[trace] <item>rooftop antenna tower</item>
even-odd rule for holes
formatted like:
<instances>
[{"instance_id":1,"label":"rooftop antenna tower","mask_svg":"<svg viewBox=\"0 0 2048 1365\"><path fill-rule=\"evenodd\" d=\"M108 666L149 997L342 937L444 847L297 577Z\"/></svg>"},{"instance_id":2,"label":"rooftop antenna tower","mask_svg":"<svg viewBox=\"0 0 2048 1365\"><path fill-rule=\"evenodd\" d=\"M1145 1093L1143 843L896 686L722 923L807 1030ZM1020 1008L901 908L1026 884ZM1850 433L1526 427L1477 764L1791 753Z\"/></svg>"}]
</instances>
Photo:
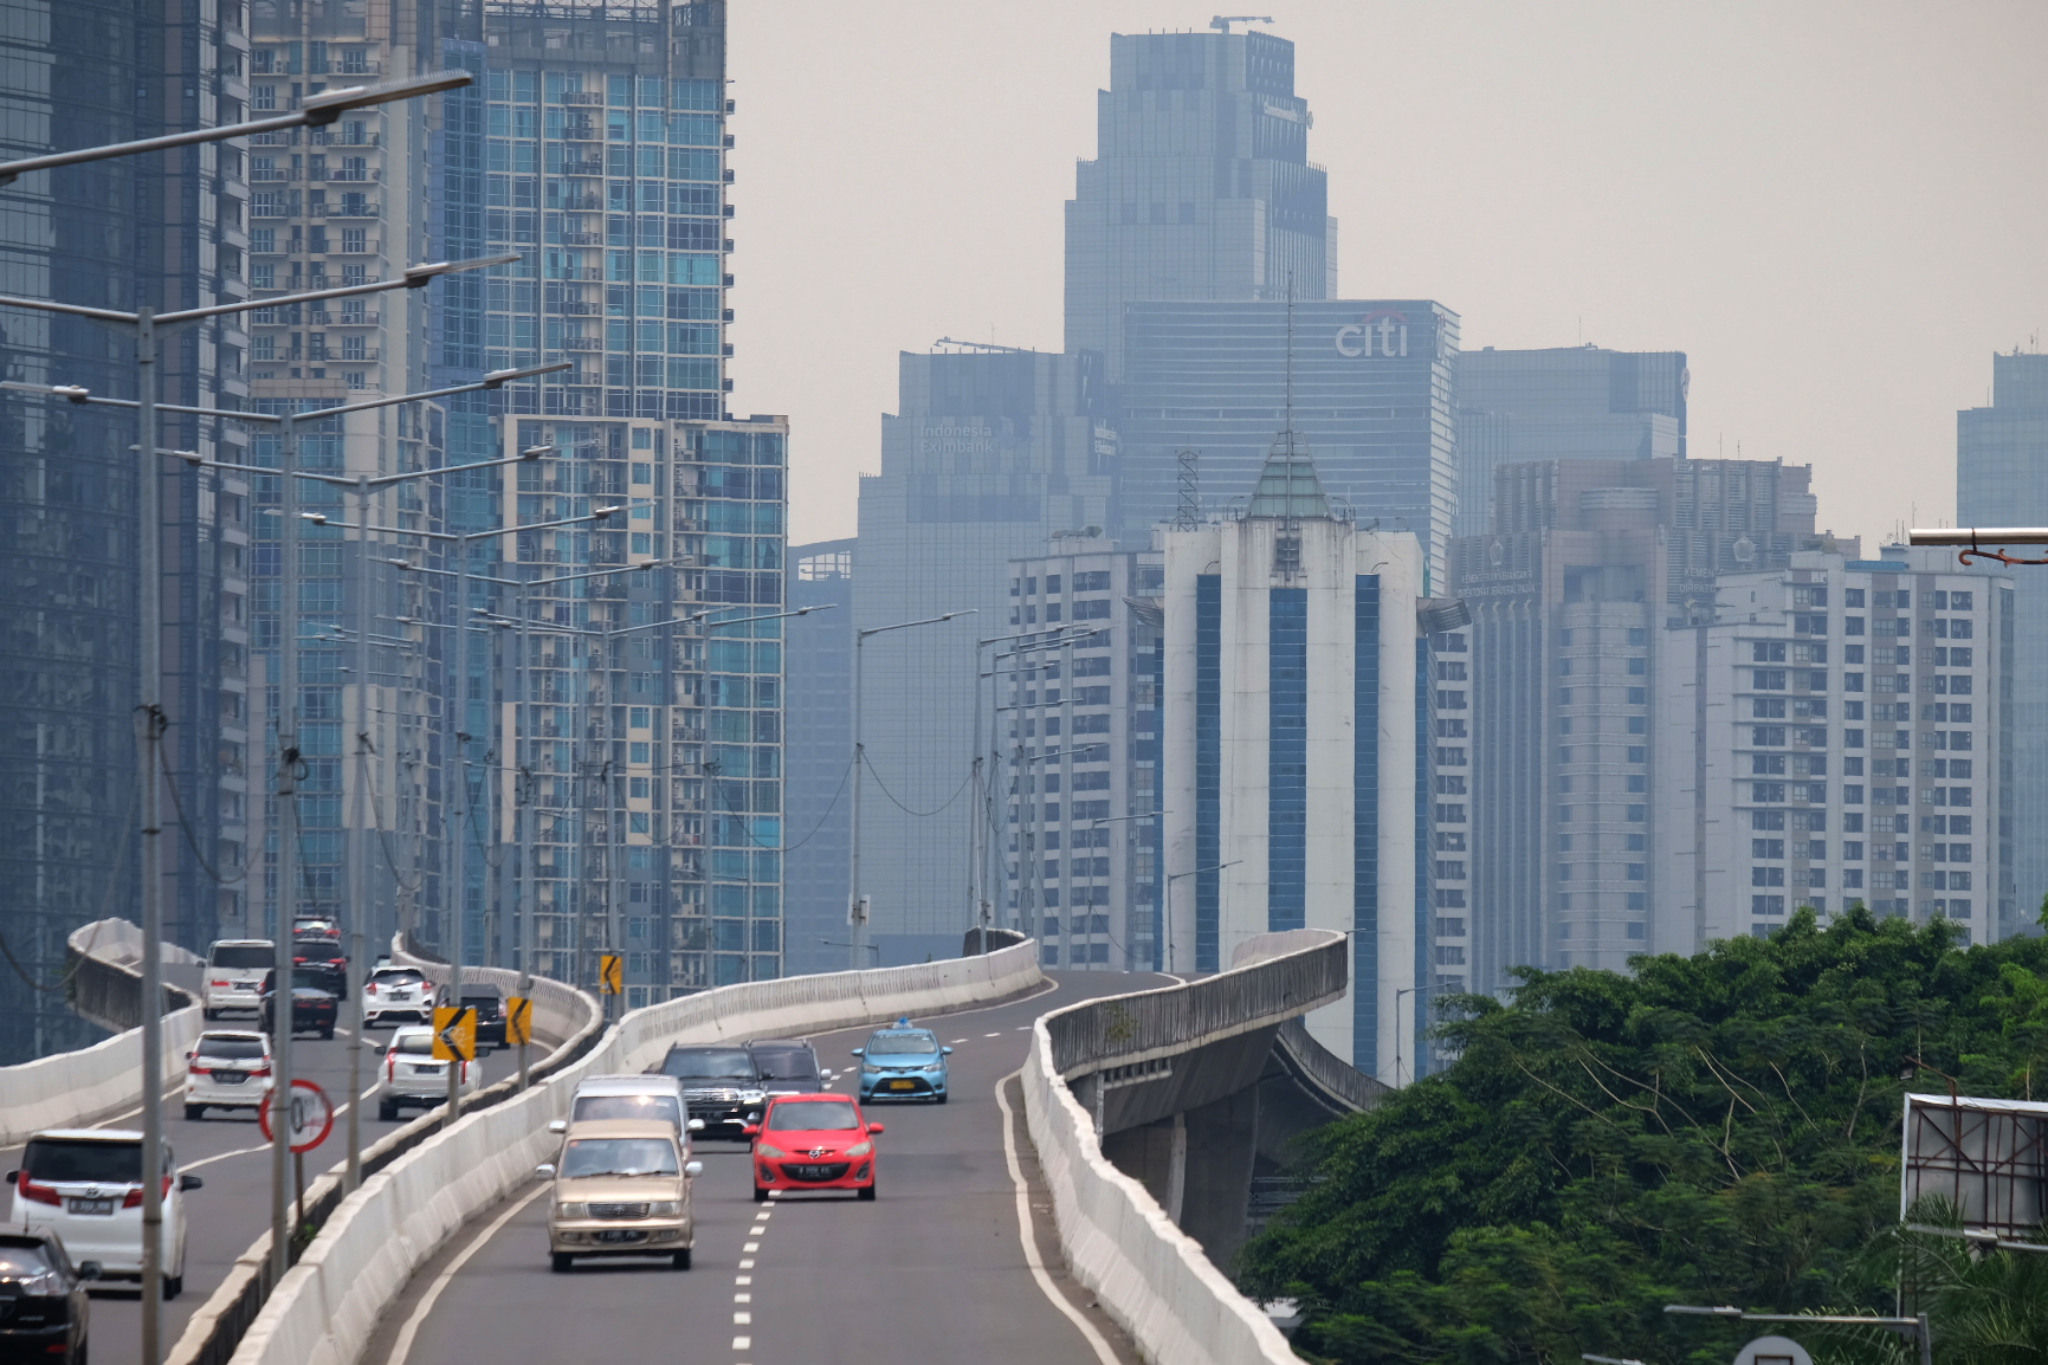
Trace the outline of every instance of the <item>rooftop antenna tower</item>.
<instances>
[{"instance_id":1,"label":"rooftop antenna tower","mask_svg":"<svg viewBox=\"0 0 2048 1365\"><path fill-rule=\"evenodd\" d=\"M1214 30L1227 36L1231 34L1231 24L1236 23L1260 23L1270 25L1277 21L1271 16L1236 15L1225 16L1212 16L1209 26Z\"/></svg>"},{"instance_id":2,"label":"rooftop antenna tower","mask_svg":"<svg viewBox=\"0 0 2048 1365\"><path fill-rule=\"evenodd\" d=\"M1200 522L1199 460L1201 454L1196 450L1184 448L1176 451L1178 500L1172 528L1177 531L1195 530Z\"/></svg>"},{"instance_id":3,"label":"rooftop antenna tower","mask_svg":"<svg viewBox=\"0 0 2048 1365\"><path fill-rule=\"evenodd\" d=\"M1293 273L1289 270L1286 285L1283 425L1279 438L1283 445L1288 492L1283 523L1275 540L1275 569L1284 580L1292 580L1301 570L1301 529L1293 494L1296 483L1298 450L1296 433L1293 422L1294 378L1294 304Z\"/></svg>"}]
</instances>

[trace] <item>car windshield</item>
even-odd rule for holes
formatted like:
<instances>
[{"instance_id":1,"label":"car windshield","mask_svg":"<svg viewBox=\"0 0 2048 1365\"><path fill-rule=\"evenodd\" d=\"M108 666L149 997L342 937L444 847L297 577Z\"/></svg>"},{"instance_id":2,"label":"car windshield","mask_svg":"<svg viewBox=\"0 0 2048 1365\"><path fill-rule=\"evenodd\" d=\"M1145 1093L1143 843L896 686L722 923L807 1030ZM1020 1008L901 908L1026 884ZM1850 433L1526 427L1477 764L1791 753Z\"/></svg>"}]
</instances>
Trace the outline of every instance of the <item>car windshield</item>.
<instances>
[{"instance_id":1,"label":"car windshield","mask_svg":"<svg viewBox=\"0 0 2048 1365\"><path fill-rule=\"evenodd\" d=\"M494 993L488 992L475 993L466 991L461 995L461 1001L465 1006L500 1008L502 1004L502 997Z\"/></svg>"},{"instance_id":2,"label":"car windshield","mask_svg":"<svg viewBox=\"0 0 2048 1365\"><path fill-rule=\"evenodd\" d=\"M223 945L214 948L209 965L225 969L240 970L251 970L269 968L275 964L275 950L267 945Z\"/></svg>"},{"instance_id":3,"label":"car windshield","mask_svg":"<svg viewBox=\"0 0 2048 1365\"><path fill-rule=\"evenodd\" d=\"M384 969L373 973L371 981L380 986L404 986L417 985L424 981L424 975L416 969Z\"/></svg>"},{"instance_id":4,"label":"car windshield","mask_svg":"<svg viewBox=\"0 0 2048 1365\"><path fill-rule=\"evenodd\" d=\"M0 1245L0 1279L26 1279L39 1276L55 1269L43 1246L39 1245Z\"/></svg>"},{"instance_id":5,"label":"car windshield","mask_svg":"<svg viewBox=\"0 0 2048 1365\"><path fill-rule=\"evenodd\" d=\"M391 1051L409 1055L431 1056L433 1049L433 1036L428 1030L411 1033L401 1033L394 1040L391 1046Z\"/></svg>"},{"instance_id":6,"label":"car windshield","mask_svg":"<svg viewBox=\"0 0 2048 1365\"><path fill-rule=\"evenodd\" d=\"M256 1059L265 1056L264 1044L259 1039L203 1035L194 1049L197 1054L212 1058L229 1059Z\"/></svg>"},{"instance_id":7,"label":"car windshield","mask_svg":"<svg viewBox=\"0 0 2048 1365\"><path fill-rule=\"evenodd\" d=\"M574 1121L609 1119L642 1119L668 1122L679 1127L683 1119L674 1096L652 1095L590 1095L578 1097L574 1103L572 1117Z\"/></svg>"},{"instance_id":8,"label":"car windshield","mask_svg":"<svg viewBox=\"0 0 2048 1365\"><path fill-rule=\"evenodd\" d=\"M667 1055L662 1068L665 1074L682 1079L735 1079L751 1081L758 1077L751 1056L744 1049L701 1049L693 1050L675 1049Z\"/></svg>"},{"instance_id":9,"label":"car windshield","mask_svg":"<svg viewBox=\"0 0 2048 1365\"><path fill-rule=\"evenodd\" d=\"M898 1033L894 1034L879 1034L872 1036L866 1050L869 1055L886 1054L926 1054L938 1052L938 1045L934 1036L928 1033Z\"/></svg>"},{"instance_id":10,"label":"car windshield","mask_svg":"<svg viewBox=\"0 0 2048 1365\"><path fill-rule=\"evenodd\" d=\"M854 1104L846 1101L808 1101L800 1103L775 1103L769 1111L766 1126L769 1130L779 1132L852 1130L860 1127Z\"/></svg>"},{"instance_id":11,"label":"car windshield","mask_svg":"<svg viewBox=\"0 0 2048 1365\"><path fill-rule=\"evenodd\" d=\"M31 1178L40 1182L78 1182L111 1185L139 1183L141 1179L141 1150L139 1141L100 1141L96 1140L38 1138L29 1143L23 1158L22 1170Z\"/></svg>"},{"instance_id":12,"label":"car windshield","mask_svg":"<svg viewBox=\"0 0 2048 1365\"><path fill-rule=\"evenodd\" d=\"M756 1048L753 1053L763 1080L814 1080L820 1077L814 1054L809 1048Z\"/></svg>"},{"instance_id":13,"label":"car windshield","mask_svg":"<svg viewBox=\"0 0 2048 1365\"><path fill-rule=\"evenodd\" d=\"M680 1171L674 1142L651 1138L588 1138L568 1141L559 1168L563 1178L581 1178L601 1176L676 1176Z\"/></svg>"}]
</instances>

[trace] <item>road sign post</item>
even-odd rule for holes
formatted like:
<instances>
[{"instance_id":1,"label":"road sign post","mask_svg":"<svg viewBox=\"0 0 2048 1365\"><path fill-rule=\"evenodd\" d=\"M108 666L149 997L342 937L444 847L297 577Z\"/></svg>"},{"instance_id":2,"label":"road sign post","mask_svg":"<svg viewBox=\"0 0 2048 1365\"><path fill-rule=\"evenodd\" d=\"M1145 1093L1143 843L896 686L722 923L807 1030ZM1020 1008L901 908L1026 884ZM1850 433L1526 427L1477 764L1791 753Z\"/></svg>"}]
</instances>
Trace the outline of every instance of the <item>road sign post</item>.
<instances>
[{"instance_id":1,"label":"road sign post","mask_svg":"<svg viewBox=\"0 0 2048 1365\"><path fill-rule=\"evenodd\" d=\"M531 1041L532 1025L532 999L526 996L512 996L507 999L506 1028L506 1041L519 1047L519 1089L526 1089L528 1082L528 1048Z\"/></svg>"},{"instance_id":2,"label":"road sign post","mask_svg":"<svg viewBox=\"0 0 2048 1365\"><path fill-rule=\"evenodd\" d=\"M296 1189L297 1227L305 1226L304 1186L304 1153L320 1145L331 1134L335 1117L333 1104L322 1088L306 1078L294 1078L291 1083L288 1103L285 1107L288 1145L293 1157ZM276 1141L271 1119L272 1104L264 1104L258 1112L260 1130L267 1143Z\"/></svg>"},{"instance_id":3,"label":"road sign post","mask_svg":"<svg viewBox=\"0 0 2048 1365\"><path fill-rule=\"evenodd\" d=\"M461 1093L457 1077L458 1065L465 1066L475 1060L477 1015L474 1007L454 1006L438 1006L434 1008L432 1052L434 1058L449 1063L449 1083L443 1127L451 1126L459 1116Z\"/></svg>"}]
</instances>

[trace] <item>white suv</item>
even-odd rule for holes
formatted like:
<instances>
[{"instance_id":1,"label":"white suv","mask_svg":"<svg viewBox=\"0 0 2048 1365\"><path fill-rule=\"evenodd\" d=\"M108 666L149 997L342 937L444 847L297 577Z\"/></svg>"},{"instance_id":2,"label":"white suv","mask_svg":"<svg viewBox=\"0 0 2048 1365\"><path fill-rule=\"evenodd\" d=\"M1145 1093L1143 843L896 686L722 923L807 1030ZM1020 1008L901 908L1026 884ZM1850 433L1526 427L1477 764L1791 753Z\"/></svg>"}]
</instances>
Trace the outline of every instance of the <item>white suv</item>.
<instances>
[{"instance_id":1,"label":"white suv","mask_svg":"<svg viewBox=\"0 0 2048 1365\"><path fill-rule=\"evenodd\" d=\"M386 966L374 969L362 988L363 1027L375 1027L395 1015L423 1023L431 1023L436 997L436 985L415 968Z\"/></svg>"},{"instance_id":2,"label":"white suv","mask_svg":"<svg viewBox=\"0 0 2048 1365\"><path fill-rule=\"evenodd\" d=\"M274 1085L270 1040L264 1033L222 1030L209 1030L201 1034L187 1054L188 1068L184 1101L186 1120L199 1120L208 1107L259 1110L266 1101Z\"/></svg>"},{"instance_id":3,"label":"white suv","mask_svg":"<svg viewBox=\"0 0 2048 1365\"><path fill-rule=\"evenodd\" d=\"M448 1068L452 1063L432 1057L434 1030L430 1027L411 1026L397 1029L386 1054L384 1071L376 1090L380 1118L388 1122L399 1118L401 1109L408 1106L430 1108L443 1104L447 1098ZM456 1061L458 1090L464 1097L475 1093L482 1086L482 1066L478 1062Z\"/></svg>"},{"instance_id":4,"label":"white suv","mask_svg":"<svg viewBox=\"0 0 2048 1365\"><path fill-rule=\"evenodd\" d=\"M202 979L202 1016L209 1021L218 1018L227 1010L248 1010L254 1013L260 1009L259 991L263 977L276 966L276 945L268 939L218 940L209 947Z\"/></svg>"},{"instance_id":5,"label":"white suv","mask_svg":"<svg viewBox=\"0 0 2048 1365\"><path fill-rule=\"evenodd\" d=\"M4 1177L14 1190L8 1225L54 1230L75 1262L99 1261L104 1276L140 1278L142 1267L142 1133L116 1129L53 1129L35 1134L24 1148L21 1166ZM182 1291L186 1257L187 1230L181 1195L204 1184L198 1176L179 1176L170 1144L162 1148L164 1191L162 1204L161 1261L165 1298L174 1298Z\"/></svg>"}]
</instances>

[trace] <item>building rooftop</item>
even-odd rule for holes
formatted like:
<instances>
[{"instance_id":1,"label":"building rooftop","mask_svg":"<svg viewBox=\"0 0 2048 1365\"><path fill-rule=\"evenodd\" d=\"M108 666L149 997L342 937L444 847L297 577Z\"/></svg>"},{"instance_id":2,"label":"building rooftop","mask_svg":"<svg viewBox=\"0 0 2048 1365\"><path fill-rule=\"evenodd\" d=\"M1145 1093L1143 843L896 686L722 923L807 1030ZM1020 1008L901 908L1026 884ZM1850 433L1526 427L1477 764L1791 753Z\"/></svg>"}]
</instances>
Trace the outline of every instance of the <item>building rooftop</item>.
<instances>
[{"instance_id":1,"label":"building rooftop","mask_svg":"<svg viewBox=\"0 0 2048 1365\"><path fill-rule=\"evenodd\" d=\"M1334 515L1331 503L1320 482L1308 450L1292 431L1284 431L1277 439L1264 464L1245 513L1246 517L1290 519L1329 519Z\"/></svg>"}]
</instances>

